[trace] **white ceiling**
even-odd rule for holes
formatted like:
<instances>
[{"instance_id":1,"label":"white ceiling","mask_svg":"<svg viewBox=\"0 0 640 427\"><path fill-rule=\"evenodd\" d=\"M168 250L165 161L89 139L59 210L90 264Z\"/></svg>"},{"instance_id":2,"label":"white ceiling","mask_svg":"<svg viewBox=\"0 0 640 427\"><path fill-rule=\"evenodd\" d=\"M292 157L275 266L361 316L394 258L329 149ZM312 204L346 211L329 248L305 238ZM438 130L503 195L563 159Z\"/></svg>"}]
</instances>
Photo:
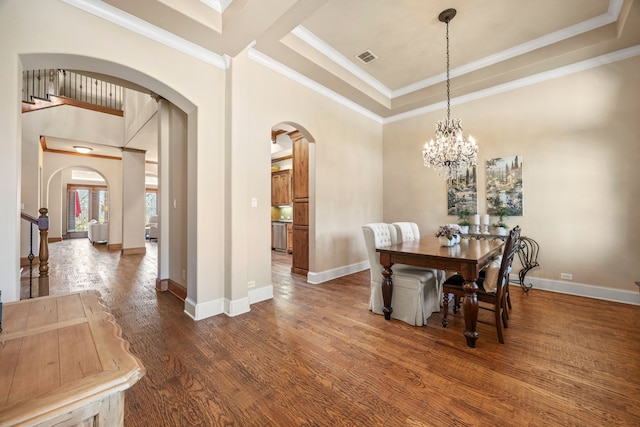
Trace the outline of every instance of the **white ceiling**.
<instances>
[{"instance_id":1,"label":"white ceiling","mask_svg":"<svg viewBox=\"0 0 640 427\"><path fill-rule=\"evenodd\" d=\"M169 0L63 0L73 5L166 44L169 31L172 45L222 68L228 67L228 61L249 46L251 58L297 79L382 122L395 120L431 108L441 108L446 100L446 25L438 20L439 13L451 7L458 10L450 25L451 100L473 97L503 87L529 80L580 64L600 63L611 55L637 55L640 41L640 2L631 0L367 0ZM367 65L355 58L366 49L372 52L379 58Z\"/></svg>"},{"instance_id":2,"label":"white ceiling","mask_svg":"<svg viewBox=\"0 0 640 427\"><path fill-rule=\"evenodd\" d=\"M49 151L54 151L71 153L75 155L83 155L77 153L74 148L76 146L83 146L92 148L89 156L103 156L113 158L122 158L122 146L119 141L113 141L112 145L107 142L100 144L87 141L77 141L44 135L44 148ZM153 165L157 164L158 159L157 140L157 115L154 114L137 133L133 138L124 145L127 148L145 151L145 159L148 164L147 170L156 170Z\"/></svg>"}]
</instances>

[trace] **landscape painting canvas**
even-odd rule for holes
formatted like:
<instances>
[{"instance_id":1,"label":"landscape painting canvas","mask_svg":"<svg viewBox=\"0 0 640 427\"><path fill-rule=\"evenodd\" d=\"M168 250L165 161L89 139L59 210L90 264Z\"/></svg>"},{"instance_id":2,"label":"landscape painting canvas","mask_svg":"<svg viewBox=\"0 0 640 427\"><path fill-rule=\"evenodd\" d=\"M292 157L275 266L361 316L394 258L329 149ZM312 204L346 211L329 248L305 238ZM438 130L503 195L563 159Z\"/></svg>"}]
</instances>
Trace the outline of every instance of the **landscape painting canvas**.
<instances>
[{"instance_id":1,"label":"landscape painting canvas","mask_svg":"<svg viewBox=\"0 0 640 427\"><path fill-rule=\"evenodd\" d=\"M470 166L463 169L452 179L447 181L447 204L448 202L447 211L448 215L458 215L461 210L466 209L471 216L477 213L477 170L476 166Z\"/></svg>"},{"instance_id":2,"label":"landscape painting canvas","mask_svg":"<svg viewBox=\"0 0 640 427\"><path fill-rule=\"evenodd\" d=\"M522 179L523 161L522 156L516 156L491 159L486 161L486 187L487 213L491 215L496 215L496 208L505 208L506 216L523 216L523 183Z\"/></svg>"}]
</instances>

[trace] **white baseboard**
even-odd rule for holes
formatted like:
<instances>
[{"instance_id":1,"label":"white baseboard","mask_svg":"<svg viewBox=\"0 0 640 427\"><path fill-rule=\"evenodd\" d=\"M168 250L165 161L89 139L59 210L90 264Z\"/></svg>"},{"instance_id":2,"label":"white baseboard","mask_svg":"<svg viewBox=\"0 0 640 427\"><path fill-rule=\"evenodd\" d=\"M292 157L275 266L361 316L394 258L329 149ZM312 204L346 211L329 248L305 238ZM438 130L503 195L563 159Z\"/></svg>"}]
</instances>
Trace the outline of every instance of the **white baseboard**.
<instances>
[{"instance_id":1,"label":"white baseboard","mask_svg":"<svg viewBox=\"0 0 640 427\"><path fill-rule=\"evenodd\" d=\"M358 263L357 263L321 272L309 272L307 276L307 282L313 284L317 284L341 277L361 271L365 270L369 268L369 261L363 261Z\"/></svg>"},{"instance_id":2,"label":"white baseboard","mask_svg":"<svg viewBox=\"0 0 640 427\"><path fill-rule=\"evenodd\" d=\"M534 277L525 277L525 284L532 284L534 289L549 291L603 300L640 306L640 292L627 291L586 284L538 278ZM371 268L368 261L363 261L358 263L334 269L316 273L309 272L307 280L310 283L317 284ZM513 285L519 285L519 278L517 274L511 274L509 282Z\"/></svg>"},{"instance_id":3,"label":"white baseboard","mask_svg":"<svg viewBox=\"0 0 640 427\"><path fill-rule=\"evenodd\" d=\"M248 297L237 299L239 300L220 299L198 304L194 303L190 298L185 299L185 313L194 320L200 320L223 313L231 317L243 314L250 311L250 304L259 302L273 298L273 286L269 285L261 288L250 290Z\"/></svg>"},{"instance_id":4,"label":"white baseboard","mask_svg":"<svg viewBox=\"0 0 640 427\"><path fill-rule=\"evenodd\" d=\"M585 284L530 277L525 277L525 285L533 284L533 289L537 289L554 292L603 300L634 305L640 305L640 292L627 291ZM511 286L519 285L519 279L517 275L511 274L510 281Z\"/></svg>"},{"instance_id":5,"label":"white baseboard","mask_svg":"<svg viewBox=\"0 0 640 427\"><path fill-rule=\"evenodd\" d=\"M252 304L267 300L272 299L274 295L273 292L273 286L271 285L258 288L249 290L248 295L249 304Z\"/></svg>"},{"instance_id":6,"label":"white baseboard","mask_svg":"<svg viewBox=\"0 0 640 427\"><path fill-rule=\"evenodd\" d=\"M223 299L219 299L199 304L197 304L189 298L185 298L185 308L184 312L194 320L200 320L220 314L224 312L225 304Z\"/></svg>"},{"instance_id":7,"label":"white baseboard","mask_svg":"<svg viewBox=\"0 0 640 427\"><path fill-rule=\"evenodd\" d=\"M231 317L246 313L250 311L249 297L244 297L246 298L242 298L235 300L231 300L225 299L225 314Z\"/></svg>"}]
</instances>

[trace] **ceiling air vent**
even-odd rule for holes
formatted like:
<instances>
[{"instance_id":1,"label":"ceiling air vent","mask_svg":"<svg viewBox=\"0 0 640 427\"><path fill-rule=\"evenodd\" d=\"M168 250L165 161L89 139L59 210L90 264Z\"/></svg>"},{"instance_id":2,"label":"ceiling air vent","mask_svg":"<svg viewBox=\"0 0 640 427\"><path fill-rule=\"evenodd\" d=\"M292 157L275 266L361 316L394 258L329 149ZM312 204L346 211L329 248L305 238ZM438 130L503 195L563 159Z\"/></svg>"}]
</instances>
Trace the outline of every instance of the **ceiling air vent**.
<instances>
[{"instance_id":1,"label":"ceiling air vent","mask_svg":"<svg viewBox=\"0 0 640 427\"><path fill-rule=\"evenodd\" d=\"M357 55L357 58L363 62L363 63L367 64L376 60L378 58L370 51L367 50Z\"/></svg>"}]
</instances>

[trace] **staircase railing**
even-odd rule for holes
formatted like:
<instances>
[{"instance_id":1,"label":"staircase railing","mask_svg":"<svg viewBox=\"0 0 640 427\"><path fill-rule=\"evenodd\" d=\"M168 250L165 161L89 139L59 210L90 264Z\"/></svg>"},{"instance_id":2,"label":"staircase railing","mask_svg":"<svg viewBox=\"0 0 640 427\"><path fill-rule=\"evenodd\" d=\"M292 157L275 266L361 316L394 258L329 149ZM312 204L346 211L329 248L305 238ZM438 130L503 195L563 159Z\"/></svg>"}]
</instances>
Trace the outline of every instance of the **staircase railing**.
<instances>
[{"instance_id":1,"label":"staircase railing","mask_svg":"<svg viewBox=\"0 0 640 427\"><path fill-rule=\"evenodd\" d=\"M50 95L64 97L111 109L122 110L124 89L123 87L115 84L81 74L72 71L56 69L23 70L22 101L27 102L32 102L34 98L49 100Z\"/></svg>"},{"instance_id":2,"label":"staircase railing","mask_svg":"<svg viewBox=\"0 0 640 427\"><path fill-rule=\"evenodd\" d=\"M39 290L38 295L42 295L43 287L48 291L48 277L49 267L48 262L49 258L48 237L49 221L47 208L39 208L40 217L36 218L23 212L21 214L21 218L30 222L30 229L29 252L28 256L29 264L29 298L33 298L33 261L35 257L33 251L33 227L37 225L40 236L39 252L38 256L39 260L39 275L38 279L39 285Z\"/></svg>"}]
</instances>

